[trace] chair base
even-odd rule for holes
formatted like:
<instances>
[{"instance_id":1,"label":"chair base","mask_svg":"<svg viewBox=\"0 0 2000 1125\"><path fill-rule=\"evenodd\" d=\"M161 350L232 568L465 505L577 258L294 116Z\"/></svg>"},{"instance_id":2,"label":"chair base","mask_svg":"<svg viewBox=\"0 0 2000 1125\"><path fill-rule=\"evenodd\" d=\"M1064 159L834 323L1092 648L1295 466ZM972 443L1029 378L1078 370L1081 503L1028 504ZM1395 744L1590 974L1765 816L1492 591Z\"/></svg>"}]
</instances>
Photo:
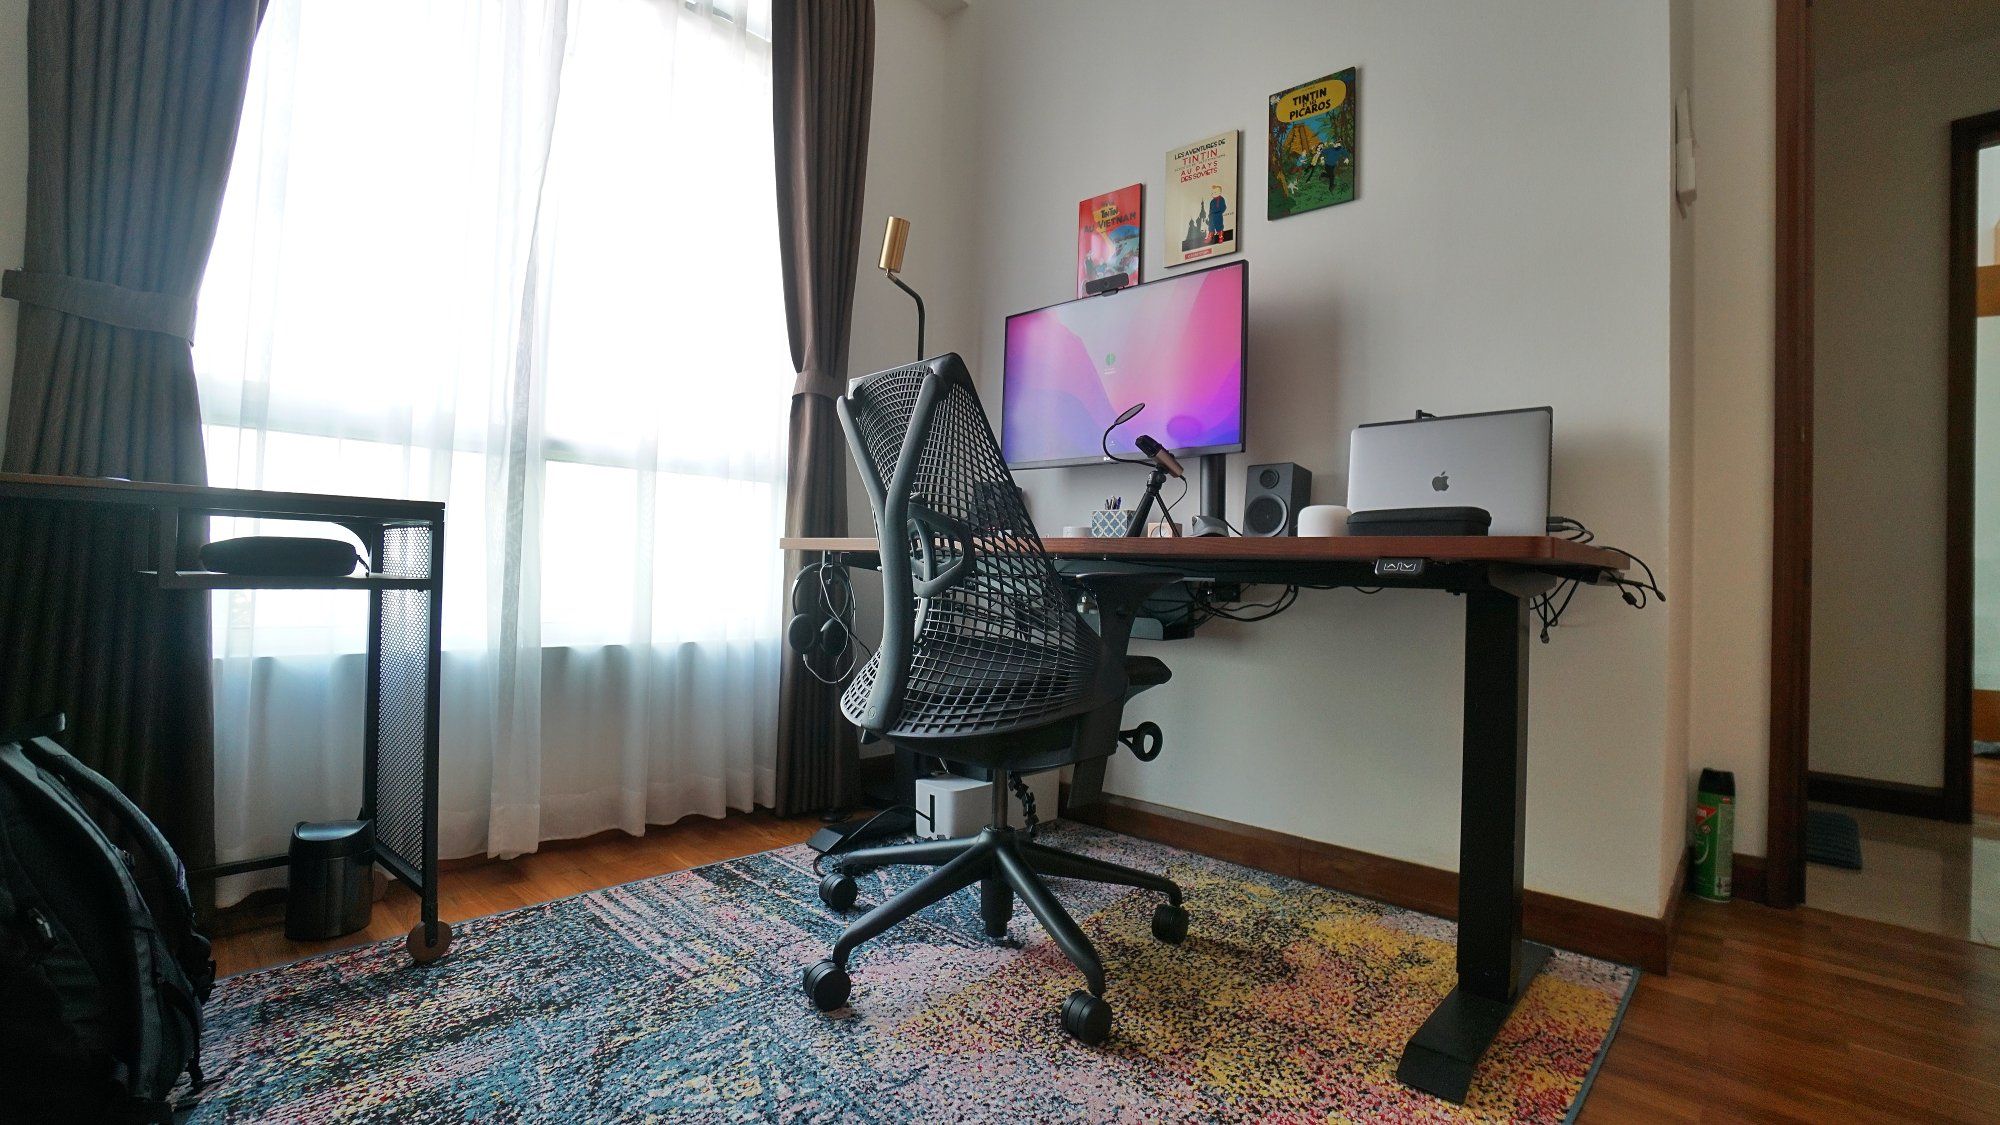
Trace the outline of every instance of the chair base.
<instances>
[{"instance_id":1,"label":"chair base","mask_svg":"<svg viewBox=\"0 0 2000 1125\"><path fill-rule=\"evenodd\" d=\"M1112 1015L1104 1000L1105 972L1093 946L1042 879L1046 876L1133 887L1165 894L1168 901L1155 910L1152 931L1157 939L1177 945L1185 937L1188 922L1179 886L1162 876L1047 847L1002 824L965 838L919 842L858 850L833 859L833 872L821 884L821 897L829 906L844 910L854 902L852 874L884 866L919 866L935 868L919 882L873 909L846 929L828 957L807 970L802 986L817 1008L826 1012L846 1005L851 983L845 968L852 951L918 911L976 883L980 886L981 918L987 937L1004 939L1016 895L1020 897L1069 960L1084 974L1088 991L1073 992L1061 1009L1065 1031L1091 1046L1107 1039Z\"/></svg>"}]
</instances>

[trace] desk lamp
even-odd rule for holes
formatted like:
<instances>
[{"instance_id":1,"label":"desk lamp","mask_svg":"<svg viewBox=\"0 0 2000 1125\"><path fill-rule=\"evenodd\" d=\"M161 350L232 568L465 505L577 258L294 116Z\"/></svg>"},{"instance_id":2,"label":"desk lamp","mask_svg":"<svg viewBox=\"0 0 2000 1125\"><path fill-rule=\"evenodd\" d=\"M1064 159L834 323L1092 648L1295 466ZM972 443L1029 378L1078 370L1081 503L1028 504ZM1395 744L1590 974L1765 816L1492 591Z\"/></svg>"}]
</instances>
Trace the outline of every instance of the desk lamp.
<instances>
[{"instance_id":1,"label":"desk lamp","mask_svg":"<svg viewBox=\"0 0 2000 1125\"><path fill-rule=\"evenodd\" d=\"M912 297L917 306L917 359L924 359L925 315L924 302L920 295L897 276L902 269L911 223L905 218L891 215L886 226L878 266L897 287Z\"/></svg>"}]
</instances>

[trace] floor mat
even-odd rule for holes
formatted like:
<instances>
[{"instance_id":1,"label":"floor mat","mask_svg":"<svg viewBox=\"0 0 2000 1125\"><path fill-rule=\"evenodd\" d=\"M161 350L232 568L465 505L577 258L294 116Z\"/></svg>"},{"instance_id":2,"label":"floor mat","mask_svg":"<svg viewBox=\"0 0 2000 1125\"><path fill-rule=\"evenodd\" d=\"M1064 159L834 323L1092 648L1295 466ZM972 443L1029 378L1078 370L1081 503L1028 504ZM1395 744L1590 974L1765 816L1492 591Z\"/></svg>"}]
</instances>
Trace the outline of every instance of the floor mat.
<instances>
[{"instance_id":1,"label":"floor mat","mask_svg":"<svg viewBox=\"0 0 2000 1125\"><path fill-rule=\"evenodd\" d=\"M1863 867L1859 824L1852 815L1831 810L1809 809L1807 814L1805 855L1808 862L1860 871Z\"/></svg>"},{"instance_id":2,"label":"floor mat","mask_svg":"<svg viewBox=\"0 0 2000 1125\"><path fill-rule=\"evenodd\" d=\"M1574 1116L1639 974L1631 968L1560 951L1536 979L1474 1076L1470 1103L1456 1107L1400 1085L1393 1075L1403 1044L1455 982L1451 922L1094 828L1057 823L1043 837L1058 846L1169 874L1183 886L1193 926L1184 945L1164 945L1150 935L1151 894L1059 879L1056 889L1103 955L1116 1022L1106 1047L1084 1048L1059 1030L1058 1004L1082 979L1018 904L1009 948L982 939L976 889L927 909L854 955L852 1007L823 1016L799 992L800 970L824 955L846 921L819 903L808 848L787 848L463 923L447 958L415 967L396 942L333 953L221 981L210 1004L203 1060L211 1079L189 1121L1143 1121L1563 1121ZM878 902L922 873L888 868L862 878L862 902Z\"/></svg>"}]
</instances>

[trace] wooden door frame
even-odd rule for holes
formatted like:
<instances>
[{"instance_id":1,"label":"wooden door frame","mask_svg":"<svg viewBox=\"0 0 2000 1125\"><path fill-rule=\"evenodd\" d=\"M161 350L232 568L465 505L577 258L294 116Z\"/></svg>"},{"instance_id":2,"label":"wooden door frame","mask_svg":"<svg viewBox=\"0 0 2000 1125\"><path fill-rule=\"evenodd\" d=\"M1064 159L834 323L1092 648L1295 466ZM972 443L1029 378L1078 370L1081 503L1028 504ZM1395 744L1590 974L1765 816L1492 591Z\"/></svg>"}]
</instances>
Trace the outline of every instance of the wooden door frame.
<instances>
[{"instance_id":1,"label":"wooden door frame","mask_svg":"<svg viewBox=\"0 0 2000 1125\"><path fill-rule=\"evenodd\" d=\"M2000 111L1954 121L1951 125L1948 174L1947 305L1944 568L1943 709L1942 781L1934 787L1808 771L1807 791L1810 799L1950 822L1970 823L1972 815L1972 756L1973 716L1972 542L1975 368L1977 274L1972 250L1976 241L1977 150L2000 139Z\"/></svg>"},{"instance_id":2,"label":"wooden door frame","mask_svg":"<svg viewBox=\"0 0 2000 1125\"><path fill-rule=\"evenodd\" d=\"M1972 601L1976 370L1977 273L1976 267L1978 152L2000 140L2000 110L1954 121L1951 127L1948 247L1946 502L1945 645L1945 731L1943 797L1945 818L1961 822L1971 821L1973 658Z\"/></svg>"},{"instance_id":3,"label":"wooden door frame","mask_svg":"<svg viewBox=\"0 0 2000 1125\"><path fill-rule=\"evenodd\" d=\"M1810 23L1811 0L1776 0L1776 169L1774 424L1770 725L1766 855L1761 899L1771 906L1792 907L1804 901L1804 830L1808 777L1813 499L1813 54ZM1946 456L1947 493L1944 777L1939 812L1946 819L1968 821L1971 813L1972 555L1975 259L1960 252L1976 237L1976 152L2000 136L2000 110L1952 123L1951 167Z\"/></svg>"},{"instance_id":4,"label":"wooden door frame","mask_svg":"<svg viewBox=\"0 0 2000 1125\"><path fill-rule=\"evenodd\" d=\"M1813 500L1813 61L1809 0L1776 0L1776 151L1773 520L1770 653L1771 667L1766 857L1761 899L1771 906L1792 907L1803 901L1810 663Z\"/></svg>"}]
</instances>

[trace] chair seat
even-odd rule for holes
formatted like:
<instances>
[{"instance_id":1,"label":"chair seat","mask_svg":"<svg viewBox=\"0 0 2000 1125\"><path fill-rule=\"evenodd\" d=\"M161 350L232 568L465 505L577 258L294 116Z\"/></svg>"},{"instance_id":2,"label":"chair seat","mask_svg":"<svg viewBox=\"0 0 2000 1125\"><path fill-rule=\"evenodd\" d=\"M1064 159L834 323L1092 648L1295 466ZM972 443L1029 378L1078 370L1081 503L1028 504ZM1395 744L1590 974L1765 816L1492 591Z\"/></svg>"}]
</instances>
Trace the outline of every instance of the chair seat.
<instances>
[{"instance_id":1,"label":"chair seat","mask_svg":"<svg viewBox=\"0 0 2000 1125\"><path fill-rule=\"evenodd\" d=\"M895 730L884 735L892 744L922 754L983 769L997 768L1020 772L1030 772L1115 753L1118 744L1107 737L1098 745L1078 745L1079 723L1087 717L1077 716L1033 728L983 736L919 730ZM1127 655L1122 663L1128 681L1123 699L1169 682L1172 674L1165 662L1151 656Z\"/></svg>"},{"instance_id":2,"label":"chair seat","mask_svg":"<svg viewBox=\"0 0 2000 1125\"><path fill-rule=\"evenodd\" d=\"M1127 654L1123 666L1128 681L1125 698L1169 682L1172 675L1170 668L1156 657ZM1046 682L1046 678L1028 677L997 677L988 676L976 678L965 677L962 684L951 678L937 677L957 688L975 687L981 691L1030 690L1034 684ZM909 698L920 703L926 699L928 692L912 691ZM906 731L898 733L914 735L920 732Z\"/></svg>"},{"instance_id":3,"label":"chair seat","mask_svg":"<svg viewBox=\"0 0 2000 1125\"><path fill-rule=\"evenodd\" d=\"M1129 654L1125 657L1125 669L1131 692L1166 684L1171 678L1171 671L1165 663L1155 657Z\"/></svg>"}]
</instances>

